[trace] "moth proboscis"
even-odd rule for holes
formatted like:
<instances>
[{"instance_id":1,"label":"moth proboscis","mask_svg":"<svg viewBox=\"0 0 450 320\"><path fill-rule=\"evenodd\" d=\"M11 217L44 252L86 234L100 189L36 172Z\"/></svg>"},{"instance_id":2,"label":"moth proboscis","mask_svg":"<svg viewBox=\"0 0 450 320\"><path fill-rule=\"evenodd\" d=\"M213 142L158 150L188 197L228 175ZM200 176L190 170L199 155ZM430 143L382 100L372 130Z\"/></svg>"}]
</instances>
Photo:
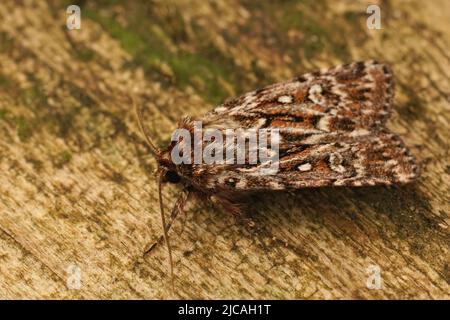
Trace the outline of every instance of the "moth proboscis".
<instances>
[{"instance_id":1,"label":"moth proboscis","mask_svg":"<svg viewBox=\"0 0 450 320\"><path fill-rule=\"evenodd\" d=\"M159 198L163 235L157 243L165 240L169 254L171 278L173 287L173 265L168 233L170 227L183 208L191 194L212 200L235 215L241 212L240 199L252 192L274 190L294 190L302 188L332 186L345 186L350 187L401 184L413 181L420 174L415 159L404 145L400 137L386 129L385 123L390 115L394 92L394 83L392 71L386 64L371 60L353 63L302 75L289 81L275 84L248 93L224 103L196 120L203 124L203 129L214 128L223 131L227 129L279 129L278 172L269 176L258 174L261 163L229 164L225 163L205 164L174 164L170 154L176 145L174 141L164 150L156 147L143 124L140 108L136 106L138 121L147 143L157 162ZM176 201L168 223L165 219L161 190L163 183L182 184L183 190ZM192 135L194 131L194 119L186 117L179 122L178 128L186 129Z\"/></svg>"}]
</instances>

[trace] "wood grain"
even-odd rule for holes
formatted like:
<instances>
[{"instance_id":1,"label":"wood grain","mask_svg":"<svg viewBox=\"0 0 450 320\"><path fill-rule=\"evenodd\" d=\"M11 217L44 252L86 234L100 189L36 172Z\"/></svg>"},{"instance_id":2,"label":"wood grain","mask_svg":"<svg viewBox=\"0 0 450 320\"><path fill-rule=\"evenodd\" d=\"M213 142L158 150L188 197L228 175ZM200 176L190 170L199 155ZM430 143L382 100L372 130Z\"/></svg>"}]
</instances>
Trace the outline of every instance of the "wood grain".
<instances>
[{"instance_id":1,"label":"wood grain","mask_svg":"<svg viewBox=\"0 0 450 320\"><path fill-rule=\"evenodd\" d=\"M121 2L100 1L82 6L82 29L66 30L66 1L4 1L0 3L0 220L0 298L96 299L219 298L332 299L355 298L450 299L449 227L450 54L449 1L381 1L382 30L367 30L365 9L369 3L349 1L260 2L232 0L156 2L146 6L137 1ZM161 247L145 258L142 253L161 234L155 181L149 176L156 166L140 134L131 105L131 96L146 108L146 121L161 146L166 142L181 115L200 115L228 97L319 68L372 57L391 64L397 80L395 106L396 112L388 127L401 135L422 163L422 175L417 183L403 187L339 188L303 190L295 194L269 194L254 196L250 215L257 224L253 229L208 205L193 201L170 233L175 254L176 294L171 294L165 248ZM383 283L380 290L367 288L370 265L379 266ZM80 289L67 288L71 265L82 271ZM177 190L168 188L163 195L167 206L175 201Z\"/></svg>"}]
</instances>

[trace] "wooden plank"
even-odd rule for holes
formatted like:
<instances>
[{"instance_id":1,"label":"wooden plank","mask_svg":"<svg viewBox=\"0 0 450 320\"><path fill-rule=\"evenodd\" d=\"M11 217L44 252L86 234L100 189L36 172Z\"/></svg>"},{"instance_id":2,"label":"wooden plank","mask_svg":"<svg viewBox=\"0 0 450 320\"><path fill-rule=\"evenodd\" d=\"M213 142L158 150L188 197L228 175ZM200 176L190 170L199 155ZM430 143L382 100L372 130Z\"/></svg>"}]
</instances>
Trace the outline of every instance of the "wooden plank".
<instances>
[{"instance_id":1,"label":"wooden plank","mask_svg":"<svg viewBox=\"0 0 450 320\"><path fill-rule=\"evenodd\" d=\"M171 234L175 258L176 298L449 298L449 127L450 71L448 1L384 1L381 5L383 30L366 29L366 3L322 1L268 5L238 0L207 2L176 1L170 6L161 3L146 7L135 2L124 4L89 4L82 8L82 29L69 31L65 29L65 5L60 1L31 1L21 5L13 1L1 1L0 15L0 191L0 298L171 298L165 248L158 248L152 255L143 257L144 250L161 234L155 182L146 175L156 167L139 132L131 106L132 96L147 109L146 120L159 144L165 143L182 115L199 115L228 97L318 68L361 59L375 58L388 61L394 69L397 81L395 116L388 126L403 137L423 165L423 174L417 183L405 187L333 188L300 191L294 195L270 194L255 196L250 214L257 226L251 230L225 212L193 200L189 205L184 218L176 222ZM381 271L381 289L370 289L366 286L374 267ZM163 194L167 205L174 202L178 190L168 188ZM80 271L80 287L71 285L75 269Z\"/></svg>"}]
</instances>

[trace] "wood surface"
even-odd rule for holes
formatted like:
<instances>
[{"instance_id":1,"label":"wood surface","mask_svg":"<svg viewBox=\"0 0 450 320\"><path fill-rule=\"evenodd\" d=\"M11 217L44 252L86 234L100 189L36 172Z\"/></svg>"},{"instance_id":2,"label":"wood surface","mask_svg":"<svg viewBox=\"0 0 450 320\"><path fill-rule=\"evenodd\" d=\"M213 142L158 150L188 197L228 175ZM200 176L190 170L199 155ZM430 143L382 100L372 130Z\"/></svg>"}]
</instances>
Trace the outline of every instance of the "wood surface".
<instances>
[{"instance_id":1,"label":"wood surface","mask_svg":"<svg viewBox=\"0 0 450 320\"><path fill-rule=\"evenodd\" d=\"M450 299L449 225L450 53L450 2L445 0L421 1L373 1L381 7L381 30L369 30L366 25L368 1L266 1L232 0L200 1L81 1L81 30L66 30L68 1L0 1L0 299L128 299L205 298L342 299ZM200 115L226 99L260 87L324 67L365 59L384 60L390 64L396 76L395 113L387 126L402 137L422 166L421 178L413 185L388 187L304 189L295 194L267 194L254 196L249 216L256 222L251 229L231 215L201 202L191 200L184 215L178 219L170 233L175 263L175 293L171 292L167 256L163 245L144 258L142 253L161 234L153 160L140 133L132 108L132 96L144 107L146 122L161 147L166 144L179 118L185 115ZM380 289L367 288L373 266L378 266L382 280ZM179 189L166 188L163 196L167 207L174 203ZM80 286L72 286L74 271L80 271Z\"/></svg>"}]
</instances>

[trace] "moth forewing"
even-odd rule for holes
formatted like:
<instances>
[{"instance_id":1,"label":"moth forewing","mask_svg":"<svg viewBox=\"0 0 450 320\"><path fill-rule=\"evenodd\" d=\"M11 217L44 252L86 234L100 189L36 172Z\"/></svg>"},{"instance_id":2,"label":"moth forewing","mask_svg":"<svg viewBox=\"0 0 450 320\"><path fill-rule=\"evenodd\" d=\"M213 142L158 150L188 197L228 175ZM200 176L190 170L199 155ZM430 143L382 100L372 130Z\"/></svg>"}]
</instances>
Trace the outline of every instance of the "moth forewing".
<instances>
[{"instance_id":1,"label":"moth forewing","mask_svg":"<svg viewBox=\"0 0 450 320\"><path fill-rule=\"evenodd\" d=\"M406 183L415 179L418 174L417 165L400 138L386 129L384 124L391 111L394 84L391 70L387 65L373 61L354 63L303 75L289 81L268 86L243 95L219 106L199 119L209 127L224 129L231 128L279 130L279 169L276 174L267 177L257 174L260 164L250 162L243 165L225 165L216 170L206 170L200 165L193 170L198 184L212 190L240 191L293 189L324 186L361 186L381 184Z\"/></svg>"}]
</instances>

